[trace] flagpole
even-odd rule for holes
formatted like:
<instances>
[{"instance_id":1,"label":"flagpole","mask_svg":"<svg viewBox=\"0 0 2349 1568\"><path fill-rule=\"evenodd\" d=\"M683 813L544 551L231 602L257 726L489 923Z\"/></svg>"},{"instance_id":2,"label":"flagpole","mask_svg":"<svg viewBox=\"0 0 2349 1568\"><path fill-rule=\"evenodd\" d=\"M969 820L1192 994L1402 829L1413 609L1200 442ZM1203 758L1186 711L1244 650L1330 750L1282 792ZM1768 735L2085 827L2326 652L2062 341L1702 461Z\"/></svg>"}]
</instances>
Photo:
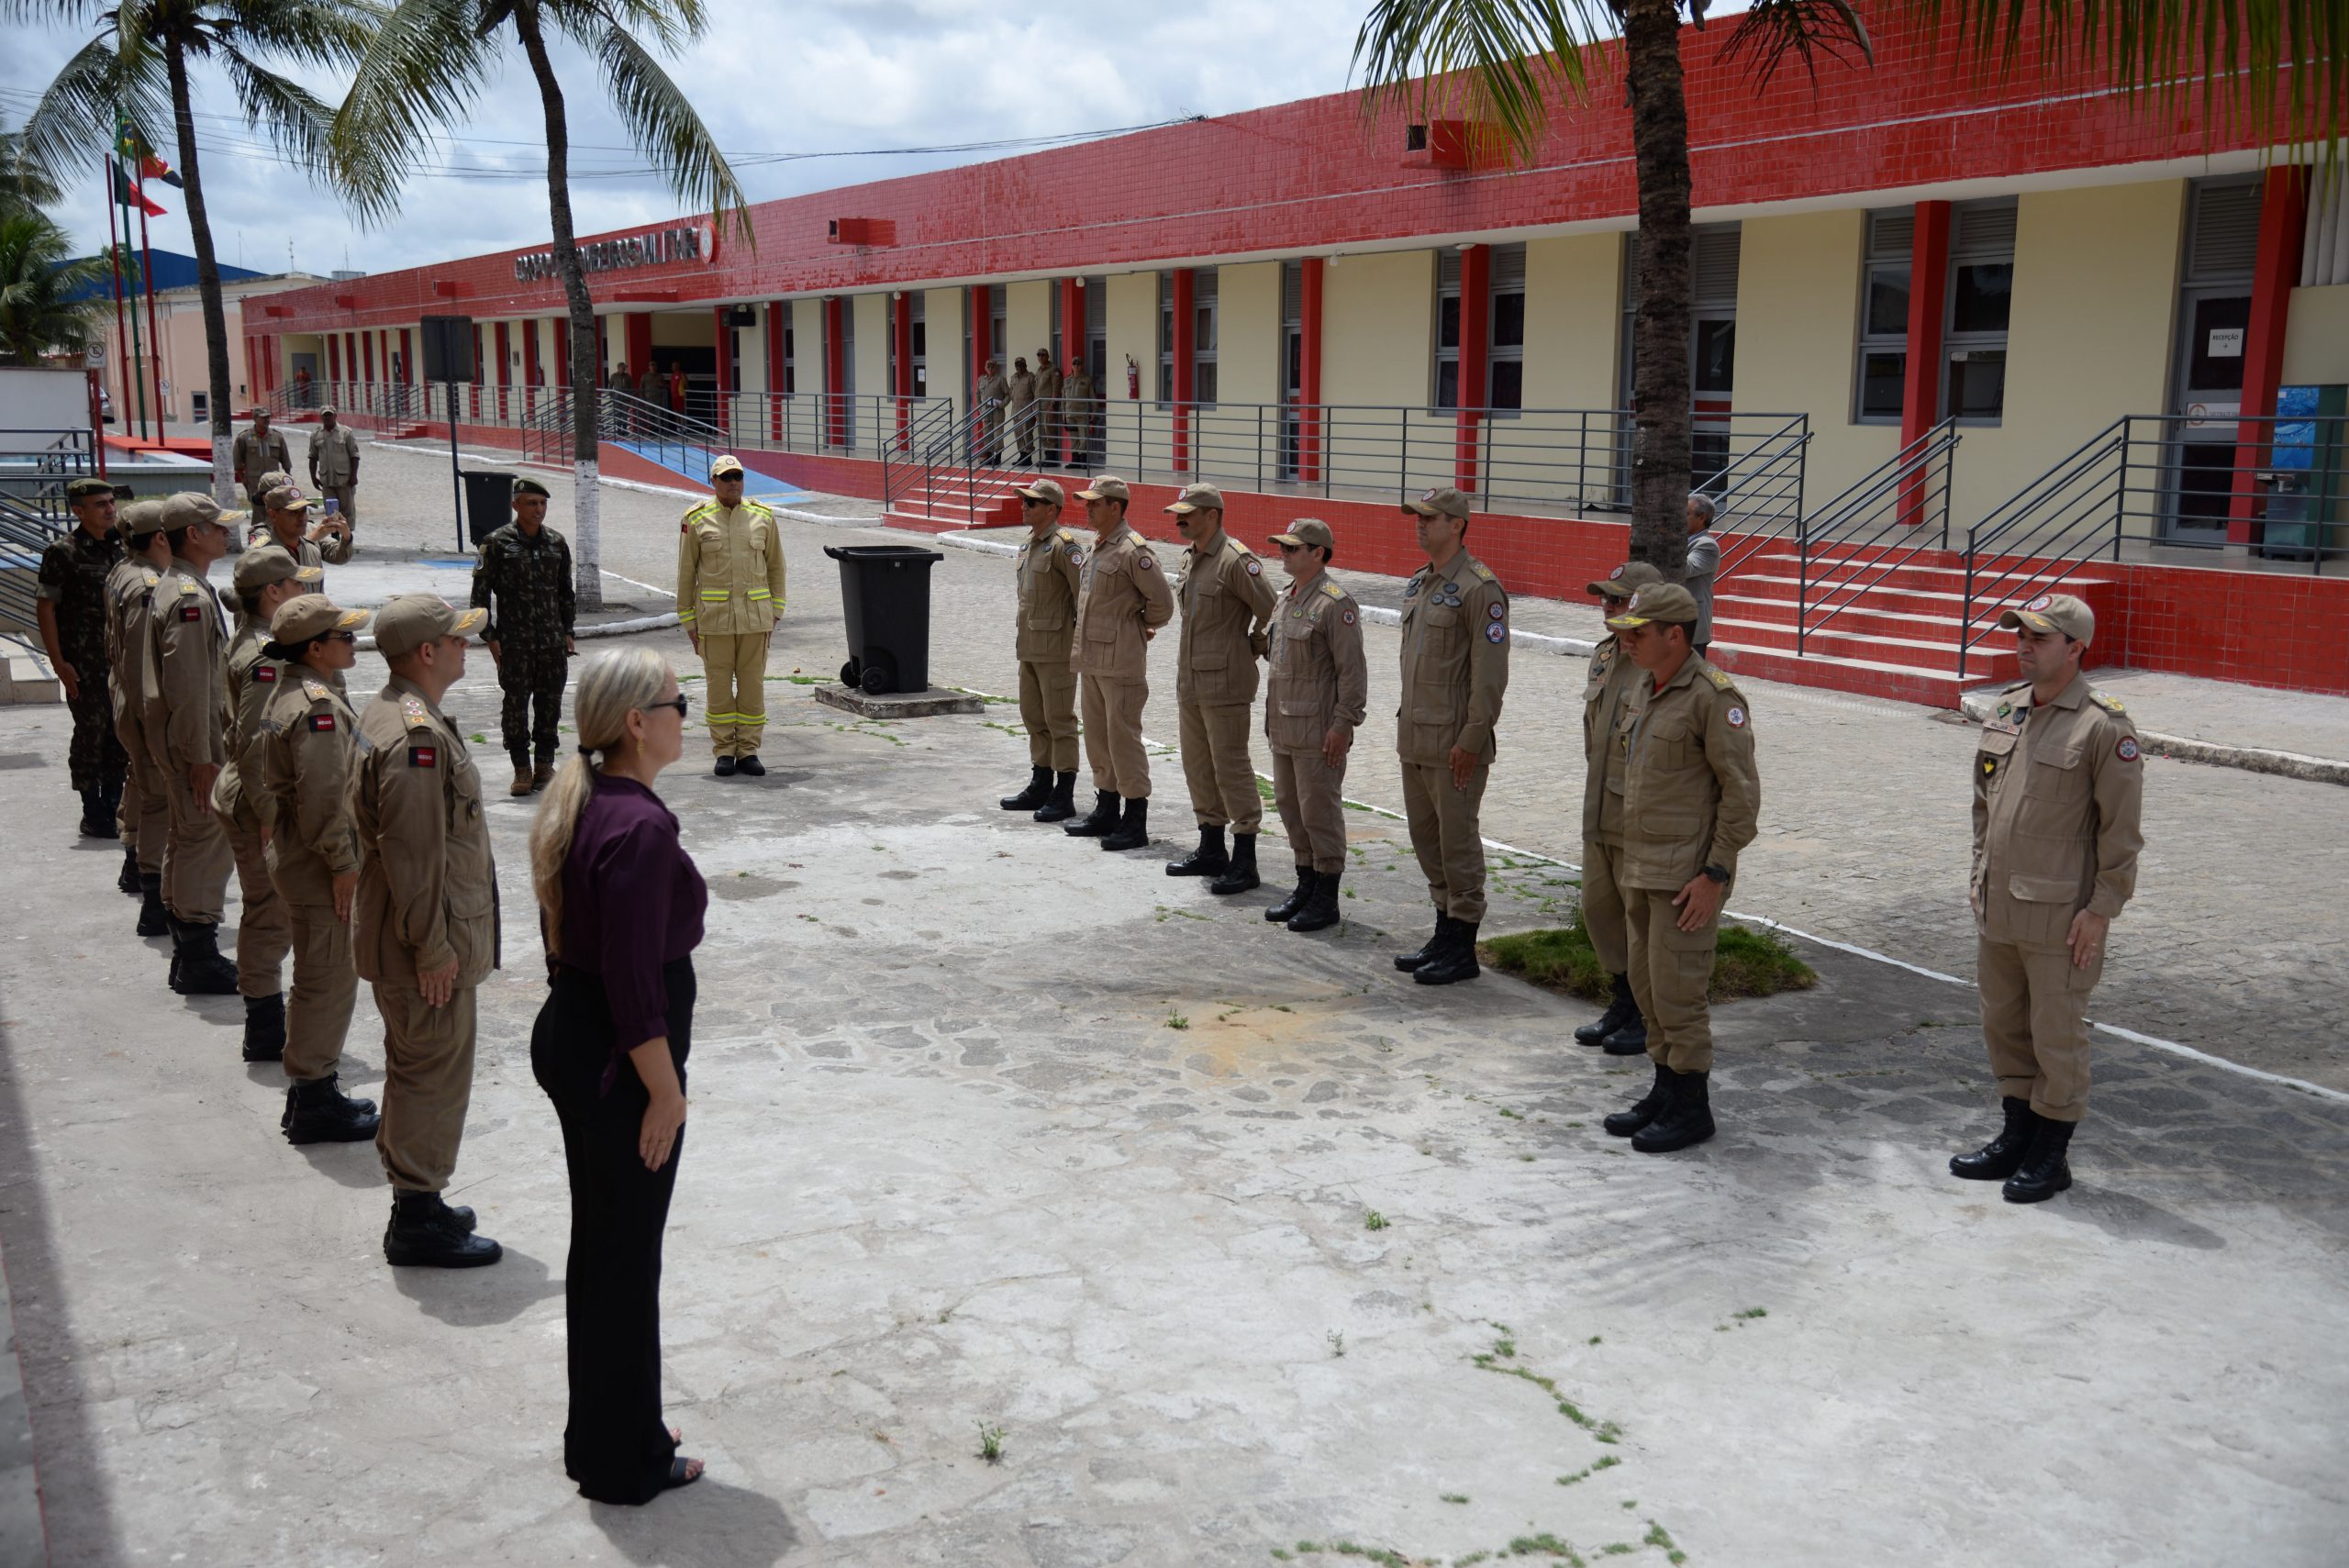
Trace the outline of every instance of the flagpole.
<instances>
[{"instance_id":1,"label":"flagpole","mask_svg":"<svg viewBox=\"0 0 2349 1568\"><path fill-rule=\"evenodd\" d=\"M113 195L117 202L123 206L123 227L125 250L128 244L129 216L128 198L128 187L123 177L121 161L118 155L114 162L115 186ZM142 440L148 438L145 380L141 375L135 385L139 425ZM129 313L133 361L143 360L145 356L139 339L139 321L135 303Z\"/></svg>"},{"instance_id":2,"label":"flagpole","mask_svg":"<svg viewBox=\"0 0 2349 1568\"><path fill-rule=\"evenodd\" d=\"M163 395L161 371L162 343L156 319L155 294L147 211L142 206L139 217L142 276L145 283L150 340L154 348L154 374L156 396L156 431L159 441L168 440L165 426L167 408Z\"/></svg>"},{"instance_id":3,"label":"flagpole","mask_svg":"<svg viewBox=\"0 0 2349 1568\"><path fill-rule=\"evenodd\" d=\"M117 344L121 361L121 382L125 394L121 413L127 435L133 384L130 364L130 334L125 319L123 285L121 272L122 245L116 236L116 206L113 201L114 163L110 155L106 161L108 183L109 254L117 322Z\"/></svg>"}]
</instances>

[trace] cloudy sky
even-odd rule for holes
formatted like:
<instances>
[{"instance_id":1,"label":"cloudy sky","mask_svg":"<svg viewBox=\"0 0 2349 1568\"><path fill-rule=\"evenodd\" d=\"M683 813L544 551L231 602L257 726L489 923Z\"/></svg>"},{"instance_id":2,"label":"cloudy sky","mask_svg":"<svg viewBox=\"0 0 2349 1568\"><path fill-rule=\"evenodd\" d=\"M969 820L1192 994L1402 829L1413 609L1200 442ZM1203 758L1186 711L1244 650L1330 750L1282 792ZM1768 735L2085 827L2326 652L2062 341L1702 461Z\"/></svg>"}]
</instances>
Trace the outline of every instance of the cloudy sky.
<instances>
[{"instance_id":1,"label":"cloudy sky","mask_svg":"<svg viewBox=\"0 0 2349 1568\"><path fill-rule=\"evenodd\" d=\"M1178 8L1118 0L1030 0L1009 6L966 0L825 0L788 6L747 0L707 0L713 25L703 40L668 64L730 158L794 153L855 153L999 139L1053 136L1249 108L1343 88L1365 0L1200 0ZM235 103L217 73L199 64L197 109L207 205L220 260L270 272L297 269L379 271L546 239L541 111L526 64L516 49L508 67L432 161L444 168L506 172L414 178L399 217L373 230L361 228L331 194L277 159L234 117ZM593 174L642 167L603 101L591 60L573 54L558 61L569 91L575 210L583 234L674 215L680 205L657 179ZM763 200L1002 154L969 153L823 157L740 167L749 197ZM14 27L0 73L0 123L14 127L85 34ZM88 250L104 246L107 228L102 178L95 159L60 215ZM179 192L157 190L171 216L151 221L156 247L192 250ZM311 79L320 95L340 98L340 82Z\"/></svg>"}]
</instances>

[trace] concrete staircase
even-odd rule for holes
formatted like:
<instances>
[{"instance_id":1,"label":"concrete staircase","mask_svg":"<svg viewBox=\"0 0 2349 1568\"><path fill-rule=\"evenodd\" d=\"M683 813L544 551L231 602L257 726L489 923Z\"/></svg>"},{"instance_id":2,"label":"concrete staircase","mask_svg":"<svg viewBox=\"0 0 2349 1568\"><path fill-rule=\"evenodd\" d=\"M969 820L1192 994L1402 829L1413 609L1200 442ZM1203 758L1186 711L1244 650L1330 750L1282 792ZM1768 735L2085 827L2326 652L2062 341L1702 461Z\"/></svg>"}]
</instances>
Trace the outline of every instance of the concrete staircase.
<instances>
[{"instance_id":1,"label":"concrete staircase","mask_svg":"<svg viewBox=\"0 0 2349 1568\"><path fill-rule=\"evenodd\" d=\"M909 487L892 501L885 515L893 525L931 532L1016 525L1019 520L1020 506L1012 493L1016 487L1031 484L1039 475L1028 471L994 471L941 466L933 470L927 484L917 474ZM1082 484L1072 484L1068 476L1059 482L1072 493Z\"/></svg>"},{"instance_id":2,"label":"concrete staircase","mask_svg":"<svg viewBox=\"0 0 2349 1568\"><path fill-rule=\"evenodd\" d=\"M1733 673L1955 708L1963 690L2019 679L2011 633L1996 628L2004 599L1977 598L1970 622L1975 639L1961 680L1957 671L1962 628L1966 624L1964 558L1953 552L1825 548L1813 552L1808 595L1804 594L1801 559L1791 546L1750 556L1715 589L1712 662ZM2101 617L2117 607L2118 580L2087 568L2048 589L2032 586L2026 598L2052 590L2084 598ZM1807 631L1797 652L1798 606L1807 604ZM1986 562L1993 573L2020 563ZM2019 572L2006 580L2030 582L2029 573Z\"/></svg>"},{"instance_id":3,"label":"concrete staircase","mask_svg":"<svg viewBox=\"0 0 2349 1568\"><path fill-rule=\"evenodd\" d=\"M46 657L29 641L12 636L0 636L0 706L63 703L63 687Z\"/></svg>"}]
</instances>

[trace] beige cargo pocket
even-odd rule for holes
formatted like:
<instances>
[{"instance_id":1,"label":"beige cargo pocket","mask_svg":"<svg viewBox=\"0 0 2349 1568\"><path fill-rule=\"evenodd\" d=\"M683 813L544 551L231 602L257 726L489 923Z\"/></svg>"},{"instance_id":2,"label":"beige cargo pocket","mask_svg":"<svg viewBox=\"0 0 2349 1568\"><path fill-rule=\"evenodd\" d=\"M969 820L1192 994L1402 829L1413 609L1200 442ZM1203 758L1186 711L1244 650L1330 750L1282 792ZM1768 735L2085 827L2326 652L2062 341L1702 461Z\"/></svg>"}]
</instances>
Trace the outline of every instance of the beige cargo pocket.
<instances>
[{"instance_id":1,"label":"beige cargo pocket","mask_svg":"<svg viewBox=\"0 0 2349 1568\"><path fill-rule=\"evenodd\" d=\"M2089 788L2088 770L2082 766L2084 745L2076 743L2034 752L2028 765L2024 782L2027 797L2064 804L2075 804L2086 800Z\"/></svg>"},{"instance_id":2,"label":"beige cargo pocket","mask_svg":"<svg viewBox=\"0 0 2349 1568\"><path fill-rule=\"evenodd\" d=\"M2016 941L2039 946L2061 943L2066 934L2071 919L2082 902L2079 880L2075 877L2010 873L2008 881L2008 894L2015 903Z\"/></svg>"}]
</instances>

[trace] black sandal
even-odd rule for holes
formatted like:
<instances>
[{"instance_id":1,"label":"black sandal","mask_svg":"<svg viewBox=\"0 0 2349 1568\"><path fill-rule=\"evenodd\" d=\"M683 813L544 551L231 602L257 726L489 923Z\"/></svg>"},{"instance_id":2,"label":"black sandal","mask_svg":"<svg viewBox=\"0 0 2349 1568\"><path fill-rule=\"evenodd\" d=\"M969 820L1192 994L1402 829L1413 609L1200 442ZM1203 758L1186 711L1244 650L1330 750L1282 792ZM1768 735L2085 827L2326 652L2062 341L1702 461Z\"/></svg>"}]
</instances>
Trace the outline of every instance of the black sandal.
<instances>
[{"instance_id":1,"label":"black sandal","mask_svg":"<svg viewBox=\"0 0 2349 1568\"><path fill-rule=\"evenodd\" d=\"M674 1489L691 1485L706 1473L706 1463L700 1468L694 1468L699 1462L682 1456L674 1458L663 1485L663 1489Z\"/></svg>"}]
</instances>

